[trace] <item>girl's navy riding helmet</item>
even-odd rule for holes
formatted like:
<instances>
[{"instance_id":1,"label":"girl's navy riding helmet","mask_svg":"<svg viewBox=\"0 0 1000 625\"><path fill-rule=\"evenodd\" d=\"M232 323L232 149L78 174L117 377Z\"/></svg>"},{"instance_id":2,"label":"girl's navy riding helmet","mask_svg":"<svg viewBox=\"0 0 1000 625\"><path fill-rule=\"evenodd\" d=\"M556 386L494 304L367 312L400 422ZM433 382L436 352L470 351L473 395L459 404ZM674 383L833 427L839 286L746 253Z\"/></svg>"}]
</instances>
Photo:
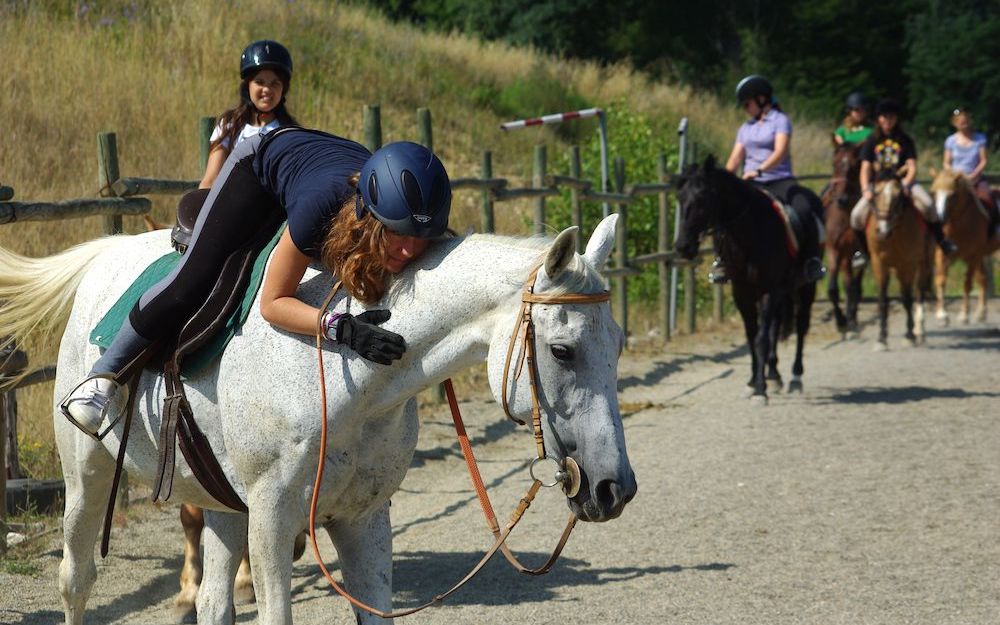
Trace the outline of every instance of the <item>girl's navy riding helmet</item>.
<instances>
[{"instance_id":1,"label":"girl's navy riding helmet","mask_svg":"<svg viewBox=\"0 0 1000 625\"><path fill-rule=\"evenodd\" d=\"M448 175L441 161L426 147L412 142L395 142L387 145L376 151L367 161L362 169L358 185L360 194L364 201L364 207L357 205L358 219L362 218L365 212L370 212L376 219L396 233L421 238L432 238L442 235L447 229L452 194Z\"/></svg>"}]
</instances>

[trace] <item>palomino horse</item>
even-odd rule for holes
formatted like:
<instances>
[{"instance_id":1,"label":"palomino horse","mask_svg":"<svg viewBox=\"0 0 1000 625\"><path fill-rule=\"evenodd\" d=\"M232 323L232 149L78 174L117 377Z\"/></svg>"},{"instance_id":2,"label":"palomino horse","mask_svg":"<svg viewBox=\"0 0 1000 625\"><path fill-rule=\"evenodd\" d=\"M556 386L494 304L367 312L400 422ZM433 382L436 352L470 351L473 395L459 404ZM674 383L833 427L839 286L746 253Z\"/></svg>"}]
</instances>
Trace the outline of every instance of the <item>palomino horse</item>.
<instances>
[{"instance_id":1,"label":"palomino horse","mask_svg":"<svg viewBox=\"0 0 1000 625\"><path fill-rule=\"evenodd\" d=\"M525 419L541 405L541 439L552 460L573 459L580 468L579 489L566 503L579 520L606 521L617 517L636 492L635 477L628 459L616 393L617 361L625 339L607 304L571 295L603 293L604 283L598 271L613 249L615 215L600 223L582 256L574 252L574 229L565 230L553 242L477 235L437 243L394 280L379 307L391 308L393 316L384 326L405 336L409 347L401 360L388 367L374 364L335 344L324 343L329 445L322 450L316 347L311 339L279 330L262 320L256 306L222 356L186 382L188 400L229 481L249 509L249 515L228 512L206 492L184 461L178 461L171 496L206 508L205 574L198 597L198 622L230 625L234 620L232 581L247 537L260 622L272 625L291 623L292 541L307 525L318 454L326 456L325 476L315 508L337 549L344 579L354 597L382 612L392 609L392 568L389 499L401 483L411 462L417 439L416 393L485 359L494 396L506 400L512 415ZM58 400L85 376L99 351L87 341L91 328L139 273L163 252L167 234L162 232L97 240L65 254L36 261L50 270L22 284L22 297L4 310L25 316L76 288L75 302L60 346L55 394ZM69 423L57 410L54 424L66 482L65 541L59 580L67 623L80 624L95 577L94 548L108 496L125 421L119 422L99 444ZM132 478L148 484L154 479L164 390L161 373L145 371L136 394L136 413L124 465ZM534 357L525 369L537 374L518 376L521 367L504 367L527 280L537 270L533 299ZM296 295L318 307L332 284L332 276L313 267L307 273ZM360 312L364 306L339 293L330 310ZM358 623L382 622L375 615L358 611ZM14 289L0 289L0 298L10 303ZM53 317L66 319L66 310L56 309Z\"/></svg>"},{"instance_id":2,"label":"palomino horse","mask_svg":"<svg viewBox=\"0 0 1000 625\"><path fill-rule=\"evenodd\" d=\"M966 177L956 170L944 169L935 176L932 186L937 211L943 223L946 237L958 245L958 252L951 258L936 250L935 288L937 301L936 318L947 324L949 319L945 306L945 284L949 265L956 260L962 260L966 265L960 321L967 324L970 320L970 293L973 280L979 285L979 296L975 319L980 322L986 320L987 294L987 282L985 267L989 255L1000 248L1000 238L988 232L989 216L977 202L973 188Z\"/></svg>"},{"instance_id":3,"label":"palomino horse","mask_svg":"<svg viewBox=\"0 0 1000 625\"><path fill-rule=\"evenodd\" d=\"M850 263L854 253L860 249L849 222L851 210L861 197L859 178L860 164L857 147L850 144L842 144L835 148L833 159L833 175L821 199L825 209L826 253L828 273L827 291L838 330L843 334L857 329L857 312L861 297L862 277L863 271L854 269ZM840 307L839 275L843 276L846 299L846 313Z\"/></svg>"},{"instance_id":4,"label":"palomino horse","mask_svg":"<svg viewBox=\"0 0 1000 625\"><path fill-rule=\"evenodd\" d=\"M711 155L702 166L688 165L678 185L678 198L681 208L681 222L675 249L684 257L693 258L697 253L701 237L711 230L731 280L734 299L743 320L746 337L752 358L752 374L748 384L752 389L752 402L759 405L767 404L767 390L780 391L783 383L777 369L777 342L786 335L794 318L797 341L789 391L802 391L804 340L809 328L811 307L815 297L816 286L814 282L799 284L802 268L801 256L796 257L789 251L785 225L768 196L724 169L717 168ZM810 215L800 216L800 221L811 225L813 241L818 235L818 221Z\"/></svg>"},{"instance_id":5,"label":"palomino horse","mask_svg":"<svg viewBox=\"0 0 1000 625\"><path fill-rule=\"evenodd\" d=\"M873 213L866 224L866 236L871 259L871 265L878 292L879 334L873 349L880 351L887 350L888 289L890 269L894 269L900 288L901 299L907 316L905 339L911 347L924 339L924 299L929 290L933 242L920 215L897 178L891 178L876 184ZM918 302L914 312L914 289L917 290Z\"/></svg>"}]
</instances>

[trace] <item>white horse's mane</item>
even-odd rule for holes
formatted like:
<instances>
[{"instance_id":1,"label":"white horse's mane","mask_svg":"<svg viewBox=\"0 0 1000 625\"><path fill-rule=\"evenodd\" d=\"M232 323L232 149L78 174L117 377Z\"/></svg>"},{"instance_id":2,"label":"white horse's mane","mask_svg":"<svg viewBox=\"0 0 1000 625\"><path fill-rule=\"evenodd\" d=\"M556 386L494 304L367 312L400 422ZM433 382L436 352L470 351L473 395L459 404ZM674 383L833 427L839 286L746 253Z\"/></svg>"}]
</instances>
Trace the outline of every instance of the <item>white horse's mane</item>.
<instances>
[{"instance_id":1,"label":"white horse's mane","mask_svg":"<svg viewBox=\"0 0 1000 625\"><path fill-rule=\"evenodd\" d=\"M457 252L462 246L481 244L521 249L538 252L528 264L515 273L519 281L526 282L531 274L543 265L548 250L553 242L553 238L539 235L528 237L520 237L491 234L468 234L454 237L440 241L413 264L414 270L426 265L439 263L446 256ZM606 282L598 269L593 267L579 254L574 254L573 258L558 276L556 280L546 286L544 293L554 297L570 293L586 293L601 290L606 287ZM385 301L393 301L406 286L407 280L392 280L387 291Z\"/></svg>"}]
</instances>

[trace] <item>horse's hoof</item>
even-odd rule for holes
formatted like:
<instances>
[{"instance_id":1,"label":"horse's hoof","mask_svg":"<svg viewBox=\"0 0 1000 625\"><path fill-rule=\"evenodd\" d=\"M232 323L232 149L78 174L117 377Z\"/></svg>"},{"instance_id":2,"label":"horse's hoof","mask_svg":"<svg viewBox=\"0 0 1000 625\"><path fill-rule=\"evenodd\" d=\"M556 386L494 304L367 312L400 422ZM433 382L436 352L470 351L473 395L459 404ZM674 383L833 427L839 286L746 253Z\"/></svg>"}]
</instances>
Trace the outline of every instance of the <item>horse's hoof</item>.
<instances>
[{"instance_id":1,"label":"horse's hoof","mask_svg":"<svg viewBox=\"0 0 1000 625\"><path fill-rule=\"evenodd\" d=\"M801 379L792 379L788 384L787 392L790 394L793 393L803 393L804 388L803 383Z\"/></svg>"},{"instance_id":2,"label":"horse's hoof","mask_svg":"<svg viewBox=\"0 0 1000 625\"><path fill-rule=\"evenodd\" d=\"M293 561L299 560L305 552L307 540L309 535L307 531L304 531L296 536L293 549Z\"/></svg>"},{"instance_id":3,"label":"horse's hoof","mask_svg":"<svg viewBox=\"0 0 1000 625\"><path fill-rule=\"evenodd\" d=\"M883 352L888 351L888 346L886 342L882 341L876 341L873 346L873 352Z\"/></svg>"},{"instance_id":4,"label":"horse's hoof","mask_svg":"<svg viewBox=\"0 0 1000 625\"><path fill-rule=\"evenodd\" d=\"M969 325L970 321L970 317L967 315L961 315L960 320L961 324L965 325Z\"/></svg>"},{"instance_id":5,"label":"horse's hoof","mask_svg":"<svg viewBox=\"0 0 1000 625\"><path fill-rule=\"evenodd\" d=\"M767 379L766 383L768 392L775 393L780 393L783 389L783 382L780 377L778 378L773 378Z\"/></svg>"},{"instance_id":6,"label":"horse's hoof","mask_svg":"<svg viewBox=\"0 0 1000 625\"><path fill-rule=\"evenodd\" d=\"M244 605L256 603L255 593L252 585L247 585L245 586L237 586L234 590L234 605Z\"/></svg>"},{"instance_id":7,"label":"horse's hoof","mask_svg":"<svg viewBox=\"0 0 1000 625\"><path fill-rule=\"evenodd\" d=\"M765 395L752 395L750 398L750 402L751 406L758 407L766 407L768 404L768 397Z\"/></svg>"},{"instance_id":8,"label":"horse's hoof","mask_svg":"<svg viewBox=\"0 0 1000 625\"><path fill-rule=\"evenodd\" d=\"M744 398L749 398L754 395L755 389L754 385L747 385L743 390L742 394Z\"/></svg>"},{"instance_id":9,"label":"horse's hoof","mask_svg":"<svg viewBox=\"0 0 1000 625\"><path fill-rule=\"evenodd\" d=\"M175 606L174 610L176 618L176 623L185 624L197 624L197 612L195 606Z\"/></svg>"},{"instance_id":10,"label":"horse's hoof","mask_svg":"<svg viewBox=\"0 0 1000 625\"><path fill-rule=\"evenodd\" d=\"M918 343L917 339L914 337L904 337L904 346L911 348L916 347Z\"/></svg>"}]
</instances>

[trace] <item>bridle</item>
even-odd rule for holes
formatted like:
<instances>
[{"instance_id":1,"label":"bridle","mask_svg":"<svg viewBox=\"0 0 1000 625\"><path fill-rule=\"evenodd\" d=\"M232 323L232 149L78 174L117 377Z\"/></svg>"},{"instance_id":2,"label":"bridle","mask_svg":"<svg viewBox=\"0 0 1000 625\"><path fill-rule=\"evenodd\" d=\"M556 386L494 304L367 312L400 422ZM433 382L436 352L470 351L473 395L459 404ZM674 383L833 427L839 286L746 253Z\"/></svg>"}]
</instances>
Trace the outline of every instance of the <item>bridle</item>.
<instances>
[{"instance_id":1,"label":"bridle","mask_svg":"<svg viewBox=\"0 0 1000 625\"><path fill-rule=\"evenodd\" d=\"M610 292L606 290L591 294L538 295L533 292L539 268L535 268L527 279L521 299L521 305L507 351L502 384L502 407L508 417L519 424L525 423L512 414L508 404L508 382L514 347L519 336L521 344L513 374L515 381L527 366L532 404L532 422L537 454L530 464L529 469L533 482L516 507L505 527L501 530L475 460L450 378L443 382L461 449L488 526L496 541L470 572L448 590L419 606L397 612L387 613L367 605L350 595L331 577L320 555L315 534L316 509L322 478L327 440L326 397L322 347L322 317L340 286L340 281L335 285L320 309L316 334L322 405L322 423L319 458L309 515L309 531L317 561L326 578L337 592L357 608L384 618L396 618L409 615L441 602L474 577L497 551L501 551L515 569L530 576L546 574L556 562L576 523L576 516L571 514L562 534L549 559L538 568L528 568L521 564L504 542L520 520L541 487L550 487L560 484L567 498L576 497L582 480L579 465L568 455L560 463L546 456L542 426L532 305L537 304L597 304L610 301ZM535 476L535 464L547 460L555 461L558 467L552 483L545 483Z\"/></svg>"}]
</instances>

